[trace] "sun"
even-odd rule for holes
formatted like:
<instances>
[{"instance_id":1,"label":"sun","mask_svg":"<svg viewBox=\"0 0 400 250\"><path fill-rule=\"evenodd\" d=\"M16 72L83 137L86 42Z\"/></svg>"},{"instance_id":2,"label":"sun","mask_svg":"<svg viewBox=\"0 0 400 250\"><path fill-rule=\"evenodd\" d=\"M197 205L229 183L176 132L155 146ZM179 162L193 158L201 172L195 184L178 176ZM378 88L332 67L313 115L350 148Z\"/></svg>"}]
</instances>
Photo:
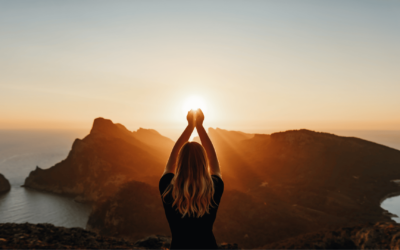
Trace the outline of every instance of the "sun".
<instances>
[{"instance_id":1,"label":"sun","mask_svg":"<svg viewBox=\"0 0 400 250\"><path fill-rule=\"evenodd\" d=\"M196 96L192 96L188 98L187 98L183 104L182 108L183 112L187 113L187 112L191 110L191 109L196 110L200 108L204 112L206 112L206 108L207 109L205 101L200 97Z\"/></svg>"}]
</instances>

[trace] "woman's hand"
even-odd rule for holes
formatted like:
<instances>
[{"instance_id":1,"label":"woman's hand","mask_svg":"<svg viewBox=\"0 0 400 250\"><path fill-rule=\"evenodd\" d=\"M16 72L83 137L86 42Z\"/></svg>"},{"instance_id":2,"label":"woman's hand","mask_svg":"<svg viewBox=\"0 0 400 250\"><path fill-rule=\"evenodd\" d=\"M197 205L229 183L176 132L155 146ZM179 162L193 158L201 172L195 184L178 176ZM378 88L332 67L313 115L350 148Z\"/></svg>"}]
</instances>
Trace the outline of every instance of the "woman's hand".
<instances>
[{"instance_id":1,"label":"woman's hand","mask_svg":"<svg viewBox=\"0 0 400 250\"><path fill-rule=\"evenodd\" d=\"M195 125L195 121L196 117L195 115L195 111L191 110L190 110L187 115L187 119L188 123L189 126L194 127Z\"/></svg>"},{"instance_id":2,"label":"woman's hand","mask_svg":"<svg viewBox=\"0 0 400 250\"><path fill-rule=\"evenodd\" d=\"M201 109L199 108L196 112L196 127L198 126L202 126L203 124L204 119L204 115Z\"/></svg>"}]
</instances>

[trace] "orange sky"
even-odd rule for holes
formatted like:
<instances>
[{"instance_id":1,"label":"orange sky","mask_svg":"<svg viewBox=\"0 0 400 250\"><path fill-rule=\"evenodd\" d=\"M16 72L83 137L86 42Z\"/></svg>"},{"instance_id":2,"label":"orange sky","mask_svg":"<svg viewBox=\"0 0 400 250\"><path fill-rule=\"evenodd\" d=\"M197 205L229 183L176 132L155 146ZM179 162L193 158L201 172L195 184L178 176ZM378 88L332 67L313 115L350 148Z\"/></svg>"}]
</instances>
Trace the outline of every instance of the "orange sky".
<instances>
[{"instance_id":1,"label":"orange sky","mask_svg":"<svg viewBox=\"0 0 400 250\"><path fill-rule=\"evenodd\" d=\"M271 129L278 130L306 128L317 130L342 129L368 129L391 130L400 128L400 69L400 3L395 1L365 1L361 3L330 1L274 1L231 1L229 5L223 3L174 1L169 2L79 1L58 2L50 1L21 2L17 1L0 1L0 8L0 129L29 129L89 128L95 117L104 117L123 124L130 129L141 127L156 129L173 138L185 124L182 108L186 99L196 96L206 103L206 126L254 132Z\"/></svg>"}]
</instances>

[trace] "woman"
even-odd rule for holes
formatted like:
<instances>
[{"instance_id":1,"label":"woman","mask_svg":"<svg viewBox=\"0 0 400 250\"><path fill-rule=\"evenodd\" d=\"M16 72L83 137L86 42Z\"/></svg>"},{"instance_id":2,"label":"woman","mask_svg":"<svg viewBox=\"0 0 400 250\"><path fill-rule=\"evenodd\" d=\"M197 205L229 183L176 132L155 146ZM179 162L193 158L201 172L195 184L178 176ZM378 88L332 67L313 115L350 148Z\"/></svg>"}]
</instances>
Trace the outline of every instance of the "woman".
<instances>
[{"instance_id":1,"label":"woman","mask_svg":"<svg viewBox=\"0 0 400 250\"><path fill-rule=\"evenodd\" d=\"M224 184L221 177L221 173L216 153L214 148L203 126L204 116L199 108L196 112L192 110L187 114L188 125L174 146L166 166L164 173L159 182L159 188L162 199L165 212L170 228L172 236L171 249L217 249L216 241L212 231L218 208L224 188ZM202 144L188 141L195 127L196 127Z\"/></svg>"}]
</instances>

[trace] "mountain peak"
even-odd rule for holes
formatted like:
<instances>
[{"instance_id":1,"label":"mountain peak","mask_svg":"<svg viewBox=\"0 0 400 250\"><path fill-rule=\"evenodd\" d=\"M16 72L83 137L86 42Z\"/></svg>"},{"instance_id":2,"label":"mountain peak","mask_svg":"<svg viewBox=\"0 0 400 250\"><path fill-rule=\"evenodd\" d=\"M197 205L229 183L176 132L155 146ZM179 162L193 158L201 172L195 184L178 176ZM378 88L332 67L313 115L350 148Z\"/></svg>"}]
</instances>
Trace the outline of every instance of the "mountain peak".
<instances>
[{"instance_id":1,"label":"mountain peak","mask_svg":"<svg viewBox=\"0 0 400 250\"><path fill-rule=\"evenodd\" d=\"M114 130L116 127L114 123L111 120L102 118L103 117L99 117L94 120L92 128L90 133L108 133L111 131L109 130Z\"/></svg>"}]
</instances>

